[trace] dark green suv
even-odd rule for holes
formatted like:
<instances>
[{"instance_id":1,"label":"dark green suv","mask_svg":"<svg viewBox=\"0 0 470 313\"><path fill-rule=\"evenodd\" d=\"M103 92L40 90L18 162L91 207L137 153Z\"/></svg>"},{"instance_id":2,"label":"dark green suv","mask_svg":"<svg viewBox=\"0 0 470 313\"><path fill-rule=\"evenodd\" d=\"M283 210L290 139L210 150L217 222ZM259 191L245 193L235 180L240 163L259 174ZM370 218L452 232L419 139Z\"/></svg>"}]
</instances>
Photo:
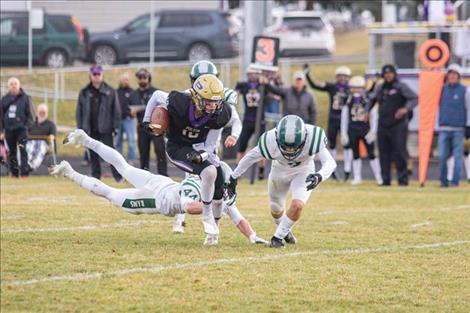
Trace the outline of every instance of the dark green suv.
<instances>
[{"instance_id":1,"label":"dark green suv","mask_svg":"<svg viewBox=\"0 0 470 313\"><path fill-rule=\"evenodd\" d=\"M84 31L76 19L69 15L52 15L44 14L44 24L42 29L33 29L33 60L34 64L43 65L54 68L61 67L73 62L76 59L83 59L85 54ZM0 33L1 37L0 54L0 61L2 65L9 64L27 64L28 60L28 13L24 12L2 12L0 16Z\"/></svg>"}]
</instances>

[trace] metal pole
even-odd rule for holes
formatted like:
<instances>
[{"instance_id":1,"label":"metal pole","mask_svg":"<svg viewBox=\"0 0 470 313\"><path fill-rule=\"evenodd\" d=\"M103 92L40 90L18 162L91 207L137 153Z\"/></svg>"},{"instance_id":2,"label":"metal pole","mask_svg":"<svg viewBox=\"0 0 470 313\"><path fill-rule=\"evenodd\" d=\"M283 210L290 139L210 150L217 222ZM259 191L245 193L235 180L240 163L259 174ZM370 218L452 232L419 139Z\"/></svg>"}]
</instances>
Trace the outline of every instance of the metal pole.
<instances>
[{"instance_id":1,"label":"metal pole","mask_svg":"<svg viewBox=\"0 0 470 313\"><path fill-rule=\"evenodd\" d=\"M368 60L368 69L376 68L375 51L375 34L369 33L369 41Z\"/></svg>"},{"instance_id":2,"label":"metal pole","mask_svg":"<svg viewBox=\"0 0 470 313\"><path fill-rule=\"evenodd\" d=\"M151 67L153 67L155 53L154 48L155 50L155 34L154 36L155 30L155 22L154 5L153 1L150 1L150 36L149 40L150 44L149 51L150 51L149 56L149 62Z\"/></svg>"},{"instance_id":3,"label":"metal pole","mask_svg":"<svg viewBox=\"0 0 470 313\"><path fill-rule=\"evenodd\" d=\"M60 74L60 98L63 102L65 99L65 76L63 71L61 71Z\"/></svg>"},{"instance_id":4,"label":"metal pole","mask_svg":"<svg viewBox=\"0 0 470 313\"><path fill-rule=\"evenodd\" d=\"M31 11L31 1L27 1L28 17L28 70L31 74L32 70L32 53L33 45L32 47L33 38L31 20L32 22Z\"/></svg>"},{"instance_id":5,"label":"metal pole","mask_svg":"<svg viewBox=\"0 0 470 313\"><path fill-rule=\"evenodd\" d=\"M55 72L54 75L54 89L53 108L53 119L55 124L58 125L58 107L59 89L59 77L58 72Z\"/></svg>"}]
</instances>

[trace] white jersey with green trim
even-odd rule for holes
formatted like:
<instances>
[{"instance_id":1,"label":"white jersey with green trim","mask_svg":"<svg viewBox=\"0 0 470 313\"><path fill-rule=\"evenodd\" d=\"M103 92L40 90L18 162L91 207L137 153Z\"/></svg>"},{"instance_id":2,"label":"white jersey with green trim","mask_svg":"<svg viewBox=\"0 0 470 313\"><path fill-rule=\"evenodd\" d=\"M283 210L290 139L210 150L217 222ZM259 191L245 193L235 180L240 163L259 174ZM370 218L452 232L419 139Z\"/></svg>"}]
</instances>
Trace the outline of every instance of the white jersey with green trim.
<instances>
[{"instance_id":1,"label":"white jersey with green trim","mask_svg":"<svg viewBox=\"0 0 470 313\"><path fill-rule=\"evenodd\" d=\"M266 159L274 160L273 167L279 167L286 168L284 167L295 168L305 166L310 166L313 160L314 155L318 153L327 146L327 138L323 129L320 127L306 124L306 130L307 134L305 144L300 154L294 160L287 160L282 154L277 143L276 136L276 130L274 129L266 132L261 135L258 144L258 148L260 151L262 156Z\"/></svg>"},{"instance_id":2,"label":"white jersey with green trim","mask_svg":"<svg viewBox=\"0 0 470 313\"><path fill-rule=\"evenodd\" d=\"M234 90L230 88L224 88L224 101L232 105L236 106L238 102L238 93Z\"/></svg>"},{"instance_id":3,"label":"white jersey with green trim","mask_svg":"<svg viewBox=\"0 0 470 313\"><path fill-rule=\"evenodd\" d=\"M269 159L273 160L272 169L287 174L309 171L307 172L315 172L314 156L317 155L321 162L321 168L318 172L322 177L324 181L329 177L336 167L336 163L327 149L327 139L324 130L318 126L306 125L307 134L305 144L300 154L292 160L287 160L282 154L278 146L276 138L276 130L273 129L261 135L258 145L249 151L240 161L237 167L230 176L237 179L243 175L252 165L261 160L265 159Z\"/></svg>"}]
</instances>

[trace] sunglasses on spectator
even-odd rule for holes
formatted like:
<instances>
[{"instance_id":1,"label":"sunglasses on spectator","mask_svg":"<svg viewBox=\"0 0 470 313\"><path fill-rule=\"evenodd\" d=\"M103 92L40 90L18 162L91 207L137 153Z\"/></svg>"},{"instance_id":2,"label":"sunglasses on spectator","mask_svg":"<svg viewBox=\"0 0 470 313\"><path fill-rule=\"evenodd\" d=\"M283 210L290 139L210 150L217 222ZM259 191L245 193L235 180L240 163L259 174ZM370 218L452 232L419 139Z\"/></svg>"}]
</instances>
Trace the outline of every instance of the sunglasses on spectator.
<instances>
[{"instance_id":1,"label":"sunglasses on spectator","mask_svg":"<svg viewBox=\"0 0 470 313\"><path fill-rule=\"evenodd\" d=\"M92 73L93 76L99 76L103 73Z\"/></svg>"}]
</instances>

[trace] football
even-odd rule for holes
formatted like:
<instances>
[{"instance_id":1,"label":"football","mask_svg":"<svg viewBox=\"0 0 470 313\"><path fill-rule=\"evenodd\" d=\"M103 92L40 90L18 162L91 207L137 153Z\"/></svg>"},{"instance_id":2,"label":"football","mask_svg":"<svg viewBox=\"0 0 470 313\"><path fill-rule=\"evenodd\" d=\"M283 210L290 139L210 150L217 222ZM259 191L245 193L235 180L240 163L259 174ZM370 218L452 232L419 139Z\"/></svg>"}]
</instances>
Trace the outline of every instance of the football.
<instances>
[{"instance_id":1,"label":"football","mask_svg":"<svg viewBox=\"0 0 470 313\"><path fill-rule=\"evenodd\" d=\"M157 136L164 134L169 125L170 120L168 111L163 107L159 106L154 109L154 110L151 117L151 122L149 126L154 134Z\"/></svg>"}]
</instances>

